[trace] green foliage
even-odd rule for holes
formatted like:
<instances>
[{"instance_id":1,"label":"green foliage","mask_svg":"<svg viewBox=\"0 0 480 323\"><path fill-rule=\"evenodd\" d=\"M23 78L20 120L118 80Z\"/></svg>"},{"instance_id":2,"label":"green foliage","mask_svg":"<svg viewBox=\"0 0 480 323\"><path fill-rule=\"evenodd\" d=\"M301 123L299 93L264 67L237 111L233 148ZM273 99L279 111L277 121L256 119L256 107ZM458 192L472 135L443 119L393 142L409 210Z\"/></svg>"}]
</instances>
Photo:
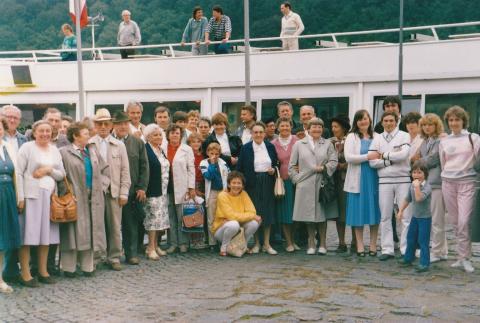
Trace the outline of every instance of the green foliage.
<instances>
[{"instance_id":1,"label":"green foliage","mask_svg":"<svg viewBox=\"0 0 480 323\"><path fill-rule=\"evenodd\" d=\"M97 46L115 46L117 30L123 8L132 11L132 19L138 23L142 32L143 44L153 44L179 42L184 28L194 6L201 5L205 10L206 16L211 16L210 8L215 4L220 4L227 15L231 17L233 26L233 38L243 38L243 1L238 0L87 0L89 15L96 15L99 11L104 14L105 20L96 30ZM43 49L59 48L63 38L59 28L64 22L71 23L68 13L68 0L0 0L0 50ZM294 11L301 15L306 27L305 34L390 28L398 27L399 0L291 0ZM462 0L405 0L405 26L413 26L450 23L479 20L480 1ZM250 0L251 37L279 36L281 15L279 8L282 1L272 0ZM384 35L340 38L341 41L358 41L375 40L396 41L397 35ZM441 31L440 36L445 37L453 33L462 33L479 32L480 28L470 27ZM85 28L82 33L84 46L89 47L91 43L90 28ZM314 40L302 41L302 46L313 46ZM280 45L268 43L268 46Z\"/></svg>"}]
</instances>

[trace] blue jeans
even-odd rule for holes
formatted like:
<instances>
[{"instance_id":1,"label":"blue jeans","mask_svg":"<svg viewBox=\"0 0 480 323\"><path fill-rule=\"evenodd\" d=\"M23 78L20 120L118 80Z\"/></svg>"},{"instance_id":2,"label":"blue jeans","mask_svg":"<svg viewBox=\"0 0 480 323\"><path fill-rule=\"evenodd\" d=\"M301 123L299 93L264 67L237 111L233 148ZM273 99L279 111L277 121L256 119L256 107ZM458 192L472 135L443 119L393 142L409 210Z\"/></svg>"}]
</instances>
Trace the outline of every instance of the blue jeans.
<instances>
[{"instance_id":1,"label":"blue jeans","mask_svg":"<svg viewBox=\"0 0 480 323\"><path fill-rule=\"evenodd\" d=\"M413 216L410 223L409 229L407 235L407 246L406 251L404 257L405 262L412 262L415 258L415 252L417 245L420 247L420 265L428 267L430 264L430 253L429 246L432 218L418 218Z\"/></svg>"}]
</instances>

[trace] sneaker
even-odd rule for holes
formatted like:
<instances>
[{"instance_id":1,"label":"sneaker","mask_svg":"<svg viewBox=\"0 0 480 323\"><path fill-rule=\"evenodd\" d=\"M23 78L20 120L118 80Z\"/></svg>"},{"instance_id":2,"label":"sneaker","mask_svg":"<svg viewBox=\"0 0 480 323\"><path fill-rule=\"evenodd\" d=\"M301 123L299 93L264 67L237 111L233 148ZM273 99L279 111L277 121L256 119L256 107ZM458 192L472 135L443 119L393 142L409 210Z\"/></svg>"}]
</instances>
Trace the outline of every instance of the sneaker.
<instances>
[{"instance_id":1,"label":"sneaker","mask_svg":"<svg viewBox=\"0 0 480 323\"><path fill-rule=\"evenodd\" d=\"M415 252L415 256L416 258L420 258L420 251L418 248Z\"/></svg>"},{"instance_id":2,"label":"sneaker","mask_svg":"<svg viewBox=\"0 0 480 323\"><path fill-rule=\"evenodd\" d=\"M458 260L454 263L450 265L452 266L449 267L454 268L459 268L463 267L463 262L462 260Z\"/></svg>"},{"instance_id":3,"label":"sneaker","mask_svg":"<svg viewBox=\"0 0 480 323\"><path fill-rule=\"evenodd\" d=\"M469 273L473 273L474 271L474 267L472 265L470 260L465 259L464 261L463 259L463 268L465 271L465 272Z\"/></svg>"},{"instance_id":4,"label":"sneaker","mask_svg":"<svg viewBox=\"0 0 480 323\"><path fill-rule=\"evenodd\" d=\"M328 254L327 253L327 249L323 247L319 247L318 250L318 254L323 256L324 255Z\"/></svg>"},{"instance_id":5,"label":"sneaker","mask_svg":"<svg viewBox=\"0 0 480 323\"><path fill-rule=\"evenodd\" d=\"M448 260L448 256L437 256L433 254L431 254L430 257L430 263L434 263L442 261L444 261Z\"/></svg>"}]
</instances>

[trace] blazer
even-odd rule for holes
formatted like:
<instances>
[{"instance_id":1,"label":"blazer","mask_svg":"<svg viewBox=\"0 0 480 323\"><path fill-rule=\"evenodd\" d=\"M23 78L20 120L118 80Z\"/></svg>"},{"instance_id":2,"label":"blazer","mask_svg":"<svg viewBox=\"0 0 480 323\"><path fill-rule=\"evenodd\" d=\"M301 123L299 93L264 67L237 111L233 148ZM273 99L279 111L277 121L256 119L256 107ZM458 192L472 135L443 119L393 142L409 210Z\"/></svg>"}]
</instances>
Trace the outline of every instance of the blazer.
<instances>
[{"instance_id":1,"label":"blazer","mask_svg":"<svg viewBox=\"0 0 480 323\"><path fill-rule=\"evenodd\" d=\"M125 145L120 141L109 135L106 140L108 144L107 151L107 159L106 161L109 166L110 172L110 193L113 198L119 198L128 199L129 191L131 184L130 172L129 167L128 157ZM101 152L100 143L102 139L98 134L90 139L90 143L95 145L101 159Z\"/></svg>"},{"instance_id":2,"label":"blazer","mask_svg":"<svg viewBox=\"0 0 480 323\"><path fill-rule=\"evenodd\" d=\"M349 133L346 138L344 148L344 153L345 159L348 164L344 187L344 191L352 193L360 193L360 187L361 165L364 162L368 162L367 154L360 154L361 144L361 138L355 133ZM379 134L373 133L374 138Z\"/></svg>"},{"instance_id":3,"label":"blazer","mask_svg":"<svg viewBox=\"0 0 480 323\"><path fill-rule=\"evenodd\" d=\"M185 200L186 195L189 189L195 189L195 175L194 156L193 151L191 147L185 144L180 144L180 145L176 153L171 166L172 169L173 179L174 194L175 204L182 204Z\"/></svg>"},{"instance_id":4,"label":"blazer","mask_svg":"<svg viewBox=\"0 0 480 323\"><path fill-rule=\"evenodd\" d=\"M17 164L16 175L18 200L23 202L25 198L36 199L39 197L40 188L39 185L39 179L34 178L33 175L34 171L41 165L41 161L35 154L36 143L33 141L23 144L17 155ZM53 170L50 176L56 181L62 181L65 175L65 171L63 166L62 157L58 149L54 145L50 144L51 151L56 162L53 168Z\"/></svg>"},{"instance_id":5,"label":"blazer","mask_svg":"<svg viewBox=\"0 0 480 323\"><path fill-rule=\"evenodd\" d=\"M254 168L254 160L253 141L251 141L242 146L239 158L237 165L237 170L243 173L245 177L246 181L245 187L247 191L253 189L255 185L255 180L256 176ZM271 167L278 167L279 163L276 151L274 145L267 141L264 141L270 158L272 163Z\"/></svg>"},{"instance_id":6,"label":"blazer","mask_svg":"<svg viewBox=\"0 0 480 323\"><path fill-rule=\"evenodd\" d=\"M242 143L241 138L235 135L230 135L227 131L227 135L229 143L232 158L233 157L239 157L242 146ZM219 143L216 137L215 132L212 132L203 143L202 146L202 150L204 157L204 158L208 158L206 152L209 144L213 142ZM222 159L226 162L228 167L232 168L231 160L229 156L222 154L221 153L220 158Z\"/></svg>"},{"instance_id":7,"label":"blazer","mask_svg":"<svg viewBox=\"0 0 480 323\"><path fill-rule=\"evenodd\" d=\"M129 197L135 196L138 190L147 191L150 175L148 160L146 151L145 144L141 139L136 137L133 135L128 135L123 141L125 145L127 151L129 166L131 183L129 193Z\"/></svg>"},{"instance_id":8,"label":"blazer","mask_svg":"<svg viewBox=\"0 0 480 323\"><path fill-rule=\"evenodd\" d=\"M145 144L148 160L150 176L150 179L148 183L147 193L147 197L158 197L163 195L162 188L162 169L161 164L156 155L153 149L149 143Z\"/></svg>"}]
</instances>

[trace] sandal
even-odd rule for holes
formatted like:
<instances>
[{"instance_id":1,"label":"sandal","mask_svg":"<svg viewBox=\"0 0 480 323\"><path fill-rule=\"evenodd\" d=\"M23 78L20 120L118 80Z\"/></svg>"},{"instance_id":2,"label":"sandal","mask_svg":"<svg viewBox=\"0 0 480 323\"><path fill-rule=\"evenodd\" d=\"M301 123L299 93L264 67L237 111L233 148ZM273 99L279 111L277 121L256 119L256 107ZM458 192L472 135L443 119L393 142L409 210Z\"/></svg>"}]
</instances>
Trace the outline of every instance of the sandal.
<instances>
[{"instance_id":1,"label":"sandal","mask_svg":"<svg viewBox=\"0 0 480 323\"><path fill-rule=\"evenodd\" d=\"M370 257L376 257L377 255L377 251L369 251L369 253L368 253Z\"/></svg>"},{"instance_id":2,"label":"sandal","mask_svg":"<svg viewBox=\"0 0 480 323\"><path fill-rule=\"evenodd\" d=\"M148 250L147 248L146 253L146 258L149 260L158 261L160 258L156 251L154 250Z\"/></svg>"},{"instance_id":3,"label":"sandal","mask_svg":"<svg viewBox=\"0 0 480 323\"><path fill-rule=\"evenodd\" d=\"M13 288L4 282L3 282L1 283L0 284L0 293L8 294L13 292Z\"/></svg>"},{"instance_id":4,"label":"sandal","mask_svg":"<svg viewBox=\"0 0 480 323\"><path fill-rule=\"evenodd\" d=\"M359 257L364 258L366 255L365 251L361 252L357 252L357 257Z\"/></svg>"}]
</instances>

